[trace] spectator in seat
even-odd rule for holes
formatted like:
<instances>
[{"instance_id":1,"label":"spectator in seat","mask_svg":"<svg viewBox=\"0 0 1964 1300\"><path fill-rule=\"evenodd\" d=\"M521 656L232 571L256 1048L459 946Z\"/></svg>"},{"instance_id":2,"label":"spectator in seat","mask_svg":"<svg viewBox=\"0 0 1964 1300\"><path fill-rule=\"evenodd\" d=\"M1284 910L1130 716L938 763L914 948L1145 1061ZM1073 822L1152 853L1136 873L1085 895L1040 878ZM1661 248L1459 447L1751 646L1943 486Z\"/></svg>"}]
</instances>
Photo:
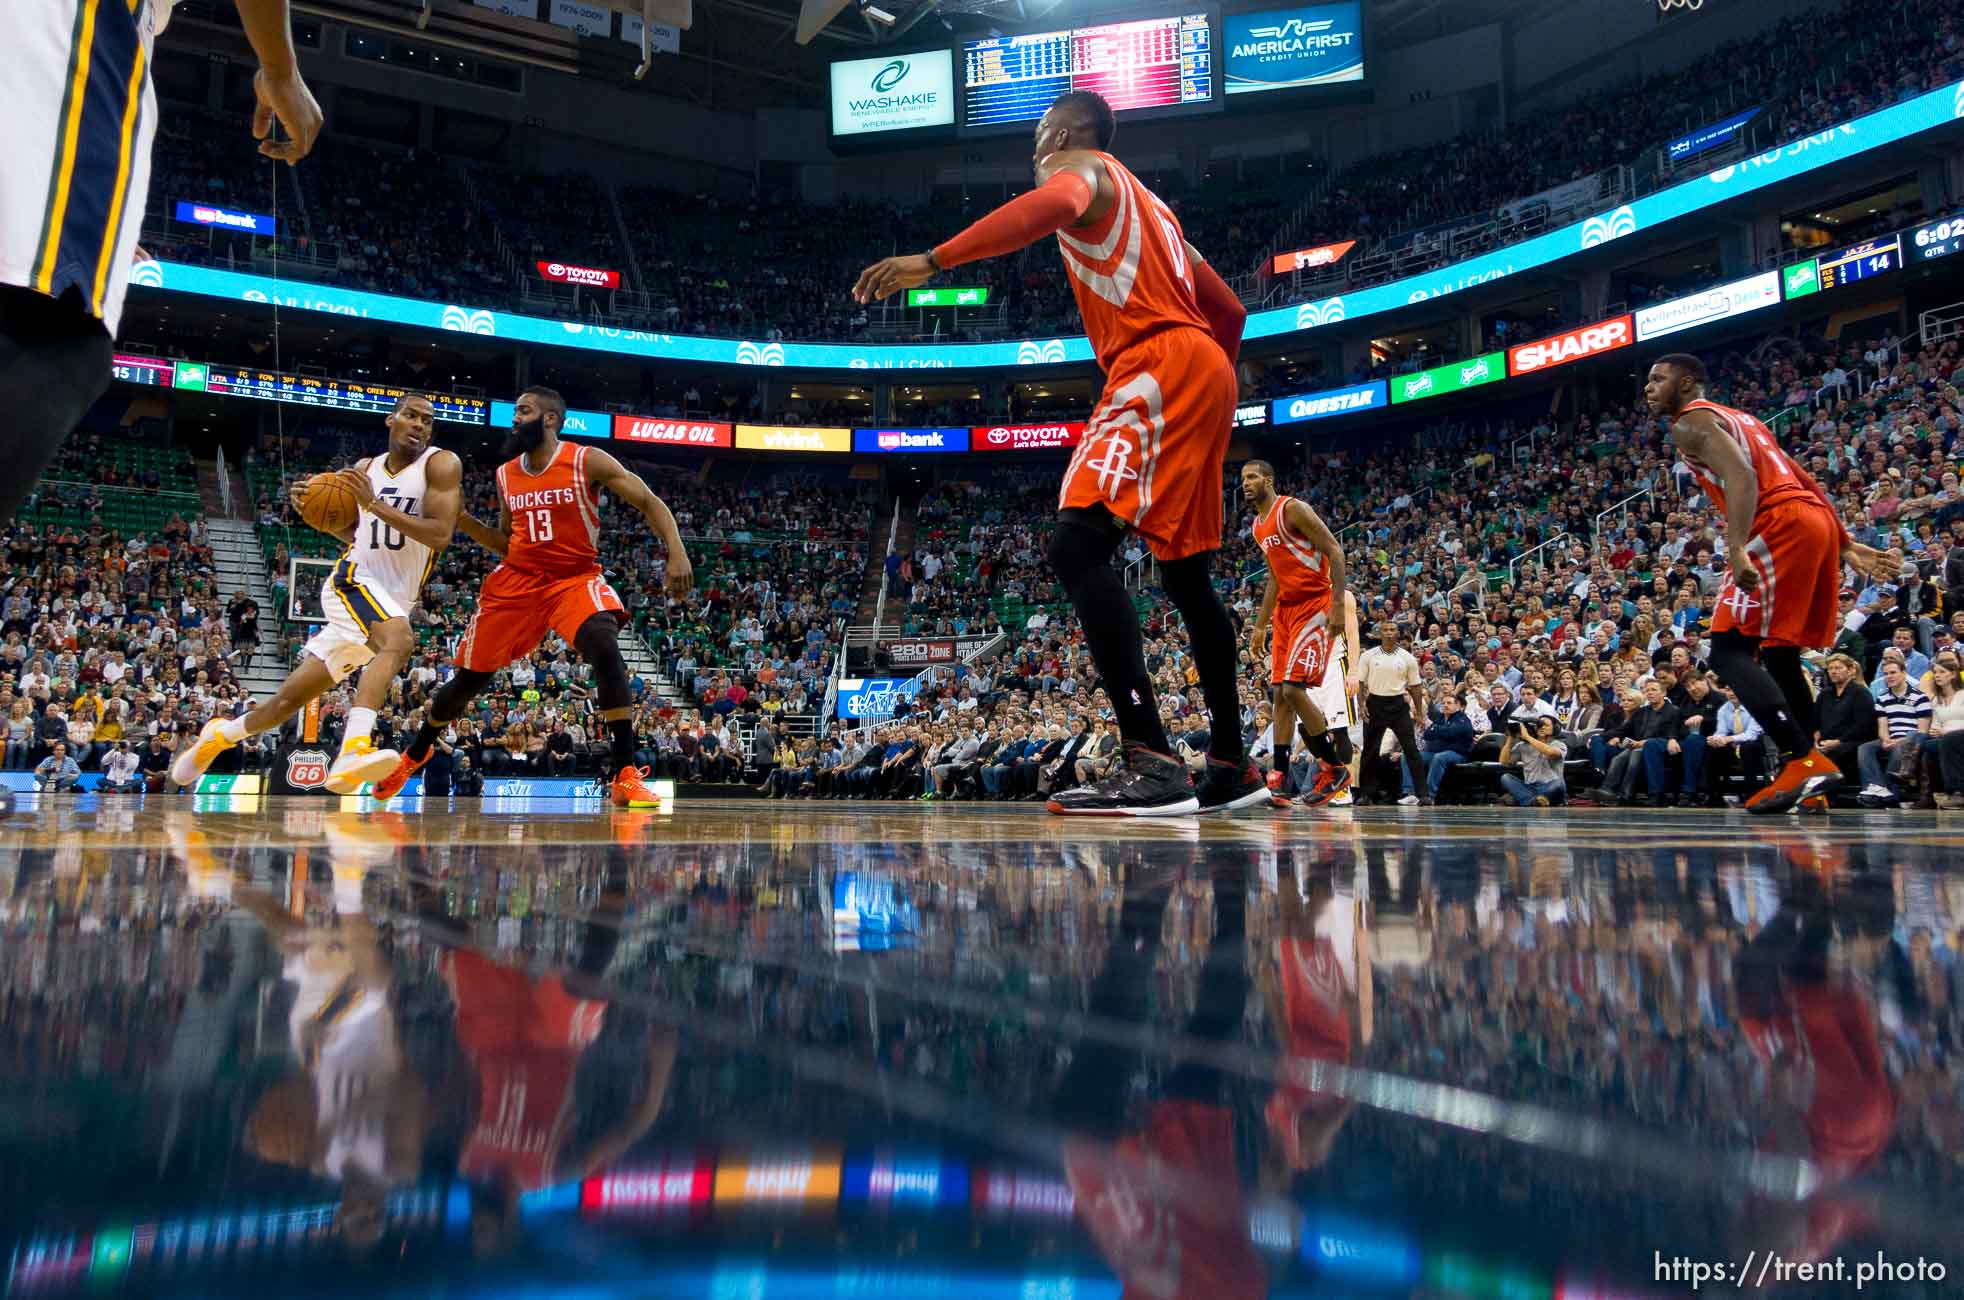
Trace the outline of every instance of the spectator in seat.
<instances>
[{"instance_id":1,"label":"spectator in seat","mask_svg":"<svg viewBox=\"0 0 1964 1300\"><path fill-rule=\"evenodd\" d=\"M1471 722L1465 715L1456 694L1448 690L1442 694L1433 719L1421 734L1418 767L1424 772L1427 785L1425 802L1435 802L1448 772L1470 757L1475 737ZM1420 803L1409 775L1411 764L1400 766L1405 773L1402 803L1408 806ZM1545 715L1552 720L1553 714L1550 709Z\"/></svg>"},{"instance_id":2,"label":"spectator in seat","mask_svg":"<svg viewBox=\"0 0 1964 1300\"><path fill-rule=\"evenodd\" d=\"M1118 752L1117 734L1105 719L1096 719L1092 737L1077 758L1076 772L1078 783L1082 785L1101 779L1109 773Z\"/></svg>"},{"instance_id":3,"label":"spectator in seat","mask_svg":"<svg viewBox=\"0 0 1964 1300\"><path fill-rule=\"evenodd\" d=\"M44 756L52 752L57 742L65 745L68 735L66 715L58 705L50 703L45 709L36 730L37 748L36 752Z\"/></svg>"},{"instance_id":4,"label":"spectator in seat","mask_svg":"<svg viewBox=\"0 0 1964 1300\"><path fill-rule=\"evenodd\" d=\"M1706 761L1713 790L1711 801L1714 807L1723 802L1717 784L1735 771L1750 784L1765 765L1763 761L1764 732L1759 724L1738 700L1736 694L1728 689L1724 693L1727 700L1716 709L1714 730L1708 734Z\"/></svg>"},{"instance_id":5,"label":"spectator in seat","mask_svg":"<svg viewBox=\"0 0 1964 1300\"><path fill-rule=\"evenodd\" d=\"M1679 687L1683 697L1672 702L1681 714L1677 736L1655 737L1645 741L1644 752L1646 779L1653 797L1667 806L1680 802L1702 802L1704 797L1704 771L1709 737L1716 731L1718 699L1713 694L1711 681L1703 674L1690 669ZM1681 759L1676 793L1669 791L1669 759L1673 756Z\"/></svg>"},{"instance_id":6,"label":"spectator in seat","mask_svg":"<svg viewBox=\"0 0 1964 1300\"><path fill-rule=\"evenodd\" d=\"M1862 745L1858 752L1858 763L1864 785L1859 797L1864 806L1881 807L1899 802L1906 784L1916 771L1922 750L1916 738L1928 734L1931 712L1930 699L1909 680L1901 657L1884 653L1882 692L1875 696L1878 736Z\"/></svg>"},{"instance_id":7,"label":"spectator in seat","mask_svg":"<svg viewBox=\"0 0 1964 1300\"><path fill-rule=\"evenodd\" d=\"M1945 556L1942 578L1944 593L1944 608L1950 612L1953 625L1960 614L1964 614L1964 513L1949 520L1949 546Z\"/></svg>"},{"instance_id":8,"label":"spectator in seat","mask_svg":"<svg viewBox=\"0 0 1964 1300\"><path fill-rule=\"evenodd\" d=\"M1911 683L1920 683L1928 671L1930 663L1929 657L1916 648L1914 632L1910 628L1898 626L1892 634L1890 644L1881 651L1884 660L1894 657L1902 663ZM1885 684L1880 668L1870 684L1871 694L1879 696Z\"/></svg>"},{"instance_id":9,"label":"spectator in seat","mask_svg":"<svg viewBox=\"0 0 1964 1300\"><path fill-rule=\"evenodd\" d=\"M450 793L454 796L476 797L483 794L484 775L472 764L469 754L459 751L453 756L453 769L450 781Z\"/></svg>"},{"instance_id":10,"label":"spectator in seat","mask_svg":"<svg viewBox=\"0 0 1964 1300\"><path fill-rule=\"evenodd\" d=\"M153 733L139 756L144 788L148 793L166 790L168 782L168 772L173 756L167 737L160 733Z\"/></svg>"},{"instance_id":11,"label":"spectator in seat","mask_svg":"<svg viewBox=\"0 0 1964 1300\"><path fill-rule=\"evenodd\" d=\"M114 741L102 764L103 774L102 790L109 793L133 793L143 791L140 756L131 750L126 741L119 739Z\"/></svg>"},{"instance_id":12,"label":"spectator in seat","mask_svg":"<svg viewBox=\"0 0 1964 1300\"><path fill-rule=\"evenodd\" d=\"M48 793L66 793L74 790L80 779L80 768L68 754L66 743L58 740L51 745L49 755L34 770L36 789Z\"/></svg>"},{"instance_id":13,"label":"spectator in seat","mask_svg":"<svg viewBox=\"0 0 1964 1300\"><path fill-rule=\"evenodd\" d=\"M30 757L35 748L36 724L26 698L16 698L7 715L4 746L4 768L12 770L24 770L30 767Z\"/></svg>"},{"instance_id":14,"label":"spectator in seat","mask_svg":"<svg viewBox=\"0 0 1964 1300\"><path fill-rule=\"evenodd\" d=\"M1833 758L1851 785L1860 782L1859 753L1861 747L1878 736L1874 697L1869 688L1860 681L1861 665L1855 657L1846 653L1834 653L1826 661L1827 684L1817 700L1820 749Z\"/></svg>"},{"instance_id":15,"label":"spectator in seat","mask_svg":"<svg viewBox=\"0 0 1964 1300\"><path fill-rule=\"evenodd\" d=\"M551 732L545 739L544 744L546 771L554 777L572 777L577 764L577 752L574 738L569 730L566 721L562 718L555 720Z\"/></svg>"},{"instance_id":16,"label":"spectator in seat","mask_svg":"<svg viewBox=\"0 0 1964 1300\"><path fill-rule=\"evenodd\" d=\"M1564 769L1566 750L1556 739L1556 720L1551 716L1537 716L1532 721L1518 720L1512 724L1502 746L1500 761L1505 767L1518 760L1523 768L1520 776L1506 770L1500 778L1505 792L1501 798L1503 804L1539 807L1565 804L1567 797Z\"/></svg>"},{"instance_id":17,"label":"spectator in seat","mask_svg":"<svg viewBox=\"0 0 1964 1300\"><path fill-rule=\"evenodd\" d=\"M1627 801L1637 803L1639 798L1634 794L1637 777L1645 772L1643 761L1644 745L1651 740L1675 740L1681 732L1681 715L1668 699L1662 682L1652 675L1644 684L1638 705L1625 725L1618 754L1612 759L1602 787L1594 793L1598 802L1613 805ZM1660 792L1654 790L1640 798L1645 805Z\"/></svg>"},{"instance_id":18,"label":"spectator in seat","mask_svg":"<svg viewBox=\"0 0 1964 1300\"><path fill-rule=\"evenodd\" d=\"M1947 811L1964 809L1964 659L1952 652L1938 655L1931 668L1929 697L1932 709L1929 731L1919 742L1924 747L1926 772L1937 779L1926 782L1926 790L1941 786L1941 793L1933 794L1932 805Z\"/></svg>"}]
</instances>

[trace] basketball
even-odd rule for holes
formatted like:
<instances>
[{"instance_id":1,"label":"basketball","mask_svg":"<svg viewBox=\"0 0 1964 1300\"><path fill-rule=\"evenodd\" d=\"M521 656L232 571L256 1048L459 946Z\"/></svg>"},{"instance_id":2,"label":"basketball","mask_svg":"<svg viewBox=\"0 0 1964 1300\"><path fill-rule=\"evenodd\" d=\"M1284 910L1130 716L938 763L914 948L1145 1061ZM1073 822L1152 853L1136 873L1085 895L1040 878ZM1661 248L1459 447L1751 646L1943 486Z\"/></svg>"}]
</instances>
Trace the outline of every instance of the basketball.
<instances>
[{"instance_id":1,"label":"basketball","mask_svg":"<svg viewBox=\"0 0 1964 1300\"><path fill-rule=\"evenodd\" d=\"M359 505L353 492L332 472L317 474L308 479L303 486L301 514L307 524L322 532L335 536L353 527L358 517Z\"/></svg>"}]
</instances>

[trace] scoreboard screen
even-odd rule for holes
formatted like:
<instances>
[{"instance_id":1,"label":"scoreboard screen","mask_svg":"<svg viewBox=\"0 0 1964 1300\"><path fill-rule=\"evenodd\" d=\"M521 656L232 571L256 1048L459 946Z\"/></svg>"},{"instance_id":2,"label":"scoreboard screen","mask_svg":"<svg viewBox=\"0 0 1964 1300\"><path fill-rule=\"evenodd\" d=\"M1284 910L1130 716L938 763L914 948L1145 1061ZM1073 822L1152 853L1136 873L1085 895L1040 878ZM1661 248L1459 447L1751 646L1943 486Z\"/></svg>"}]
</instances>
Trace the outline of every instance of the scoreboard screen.
<instances>
[{"instance_id":1,"label":"scoreboard screen","mask_svg":"<svg viewBox=\"0 0 1964 1300\"><path fill-rule=\"evenodd\" d=\"M275 372L251 367L211 365L204 369L203 386L207 392L219 395L364 412L384 415L392 413L403 396L424 396L432 403L437 421L482 425L488 423L489 403L483 398L406 389L395 386ZM178 387L188 387L180 378Z\"/></svg>"},{"instance_id":2,"label":"scoreboard screen","mask_svg":"<svg viewBox=\"0 0 1964 1300\"><path fill-rule=\"evenodd\" d=\"M127 354L114 354L112 364L112 377L119 381L149 386L172 386L174 378L174 363L168 360Z\"/></svg>"},{"instance_id":3,"label":"scoreboard screen","mask_svg":"<svg viewBox=\"0 0 1964 1300\"><path fill-rule=\"evenodd\" d=\"M1036 121L1059 94L1075 88L1100 93L1117 111L1211 105L1213 98L1213 40L1208 16L1199 14L1120 22L1047 33L1000 37L964 44L964 127L975 128Z\"/></svg>"},{"instance_id":4,"label":"scoreboard screen","mask_svg":"<svg viewBox=\"0 0 1964 1300\"><path fill-rule=\"evenodd\" d=\"M1819 287L1823 292L1901 268L1901 235L1891 235L1885 239L1871 240L1818 259Z\"/></svg>"},{"instance_id":5,"label":"scoreboard screen","mask_svg":"<svg viewBox=\"0 0 1964 1300\"><path fill-rule=\"evenodd\" d=\"M1964 252L1964 216L1925 224L1915 229L1910 236L1918 260L1929 260Z\"/></svg>"}]
</instances>

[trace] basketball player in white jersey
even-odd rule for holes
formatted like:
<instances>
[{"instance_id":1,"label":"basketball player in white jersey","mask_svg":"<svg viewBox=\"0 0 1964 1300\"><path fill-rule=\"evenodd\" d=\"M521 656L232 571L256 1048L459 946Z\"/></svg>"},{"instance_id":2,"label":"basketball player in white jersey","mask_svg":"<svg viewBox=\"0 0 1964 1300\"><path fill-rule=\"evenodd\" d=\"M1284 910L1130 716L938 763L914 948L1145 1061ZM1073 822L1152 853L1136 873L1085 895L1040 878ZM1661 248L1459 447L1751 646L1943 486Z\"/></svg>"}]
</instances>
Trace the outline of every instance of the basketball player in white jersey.
<instances>
[{"instance_id":1,"label":"basketball player in white jersey","mask_svg":"<svg viewBox=\"0 0 1964 1300\"><path fill-rule=\"evenodd\" d=\"M0 407L10 414L0 429L0 523L11 518L73 426L108 386L115 336L144 213L157 113L150 68L154 38L164 29L174 0L10 0L3 6L5 50L0 59L0 272ZM321 112L298 73L289 32L288 0L235 0L242 26L261 64L254 81L258 104L253 124L261 155L292 164L306 155L321 127ZM275 117L289 134L284 142L269 138Z\"/></svg>"},{"instance_id":2,"label":"basketball player in white jersey","mask_svg":"<svg viewBox=\"0 0 1964 1300\"><path fill-rule=\"evenodd\" d=\"M1328 723L1328 732L1339 761L1347 767L1353 761L1363 722L1350 681L1351 671L1362 659L1356 596L1348 589L1343 594L1343 618L1341 636L1335 639L1321 682L1310 690L1310 697ZM1346 807L1354 803L1351 788L1347 785L1327 800L1325 807Z\"/></svg>"},{"instance_id":3,"label":"basketball player in white jersey","mask_svg":"<svg viewBox=\"0 0 1964 1300\"><path fill-rule=\"evenodd\" d=\"M390 773L400 756L395 750L376 749L371 738L375 718L392 680L404 669L416 643L408 618L437 555L449 545L460 513L462 465L456 454L431 445L434 412L429 399L409 395L387 419L389 450L384 456L362 460L339 475L363 505L352 529L335 535L350 545L320 589L327 624L305 645L305 657L273 697L238 719L213 719L205 725L196 744L178 755L170 774L177 785L191 785L226 748L279 726L358 669L362 670L340 749L324 784L329 793L350 794Z\"/></svg>"}]
</instances>

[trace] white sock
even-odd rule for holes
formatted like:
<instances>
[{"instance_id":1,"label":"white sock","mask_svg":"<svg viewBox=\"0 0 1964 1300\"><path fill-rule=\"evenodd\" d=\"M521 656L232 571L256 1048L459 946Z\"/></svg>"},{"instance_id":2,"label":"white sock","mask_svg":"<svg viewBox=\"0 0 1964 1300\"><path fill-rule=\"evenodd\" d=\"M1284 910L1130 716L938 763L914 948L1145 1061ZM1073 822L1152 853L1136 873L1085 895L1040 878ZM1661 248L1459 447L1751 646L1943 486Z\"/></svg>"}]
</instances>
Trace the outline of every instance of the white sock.
<instances>
[{"instance_id":1,"label":"white sock","mask_svg":"<svg viewBox=\"0 0 1964 1300\"><path fill-rule=\"evenodd\" d=\"M344 750L353 740L369 737L372 733L377 711L368 708L352 707L348 712L343 744Z\"/></svg>"},{"instance_id":2,"label":"white sock","mask_svg":"<svg viewBox=\"0 0 1964 1300\"><path fill-rule=\"evenodd\" d=\"M249 734L244 717L220 721L218 729L219 734L229 741L235 744L245 740Z\"/></svg>"}]
</instances>

